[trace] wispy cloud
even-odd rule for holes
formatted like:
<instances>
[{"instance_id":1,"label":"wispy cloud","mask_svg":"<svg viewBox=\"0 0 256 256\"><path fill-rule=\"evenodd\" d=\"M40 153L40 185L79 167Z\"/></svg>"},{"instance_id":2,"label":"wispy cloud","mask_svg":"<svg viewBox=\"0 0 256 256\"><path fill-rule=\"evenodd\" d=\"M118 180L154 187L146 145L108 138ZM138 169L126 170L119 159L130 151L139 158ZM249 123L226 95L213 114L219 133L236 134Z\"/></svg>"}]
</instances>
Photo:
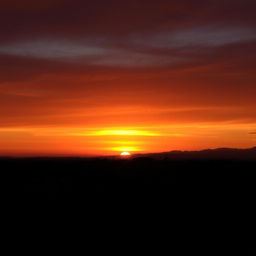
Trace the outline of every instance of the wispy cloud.
<instances>
[{"instance_id":1,"label":"wispy cloud","mask_svg":"<svg viewBox=\"0 0 256 256\"><path fill-rule=\"evenodd\" d=\"M153 47L160 48L171 48L194 47L199 47L197 46L206 47L214 47L221 46L245 41L256 40L256 30L254 29L243 27L225 27L227 28L219 27L196 27L187 29L175 31L166 31L150 34L144 34L141 36L138 35L133 37L132 42Z\"/></svg>"},{"instance_id":2,"label":"wispy cloud","mask_svg":"<svg viewBox=\"0 0 256 256\"><path fill-rule=\"evenodd\" d=\"M102 48L98 47L92 45L80 44L59 39L60 40L50 40L40 39L42 40L37 40L21 42L16 42L11 44L5 45L0 46L0 53L19 56L51 59L62 58L89 57L103 55L107 53L107 49Z\"/></svg>"},{"instance_id":3,"label":"wispy cloud","mask_svg":"<svg viewBox=\"0 0 256 256\"><path fill-rule=\"evenodd\" d=\"M5 54L15 56L35 58L61 61L68 62L82 63L93 66L122 67L157 67L182 62L182 57L174 56L166 56L158 55L153 53L140 51L131 49L117 48L111 47L111 41L110 45L90 44L82 42L70 41L62 41L61 39L49 40L42 39L38 41L38 40L23 42L18 42L11 44L0 46L0 54Z\"/></svg>"}]
</instances>

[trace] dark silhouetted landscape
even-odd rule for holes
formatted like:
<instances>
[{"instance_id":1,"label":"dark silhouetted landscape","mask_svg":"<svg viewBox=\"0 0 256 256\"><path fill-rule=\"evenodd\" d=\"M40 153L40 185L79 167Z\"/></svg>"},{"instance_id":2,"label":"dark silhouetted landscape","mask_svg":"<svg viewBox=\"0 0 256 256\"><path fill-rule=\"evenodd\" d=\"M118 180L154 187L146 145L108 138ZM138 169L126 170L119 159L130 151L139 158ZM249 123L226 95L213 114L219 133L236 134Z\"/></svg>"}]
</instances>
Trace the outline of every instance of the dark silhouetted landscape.
<instances>
[{"instance_id":1,"label":"dark silhouetted landscape","mask_svg":"<svg viewBox=\"0 0 256 256\"><path fill-rule=\"evenodd\" d=\"M177 151L153 154L135 155L128 158L112 157L78 158L47 158L43 157L25 158L0 158L1 174L1 186L3 190L3 201L7 206L15 215L23 210L42 215L41 220L45 218L46 210L48 218L58 208L58 213L54 218L65 228L66 221L71 222L76 221L78 228L84 221L88 227L95 232L95 224L103 233L103 241L109 236L108 231L114 229L118 238L118 233L127 235L135 229L141 231L132 235L134 239L141 239L141 233L145 242L138 240L139 247L152 248L146 241L155 240L156 232L158 237L162 237L160 242L173 245L169 249L177 255L184 255L195 250L205 256L204 246L210 253L206 255L246 255L248 251L250 256L255 255L251 248L254 243L254 239L250 234L253 230L252 221L255 217L254 212L256 189L256 149L243 149L225 149L207 150L195 152L181 152ZM177 244L186 241L186 246ZM154 252L159 252L160 248L156 247ZM67 220L62 219L63 213ZM234 245L238 240L240 245ZM39 206L40 211L35 210Z\"/></svg>"},{"instance_id":2,"label":"dark silhouetted landscape","mask_svg":"<svg viewBox=\"0 0 256 256\"><path fill-rule=\"evenodd\" d=\"M238 190L248 198L255 194L256 148L249 149L219 149L188 152L174 151L162 153L136 155L123 159L117 156L109 157L81 158L76 157L58 158L35 157L31 158L0 158L1 172L1 178L6 198L21 201L38 200L61 201L65 200L96 202L118 201L122 203L126 200L136 202L142 201L146 202L170 200L195 193L201 197L205 194L212 195L223 192L223 197L228 194L233 196Z\"/></svg>"}]
</instances>

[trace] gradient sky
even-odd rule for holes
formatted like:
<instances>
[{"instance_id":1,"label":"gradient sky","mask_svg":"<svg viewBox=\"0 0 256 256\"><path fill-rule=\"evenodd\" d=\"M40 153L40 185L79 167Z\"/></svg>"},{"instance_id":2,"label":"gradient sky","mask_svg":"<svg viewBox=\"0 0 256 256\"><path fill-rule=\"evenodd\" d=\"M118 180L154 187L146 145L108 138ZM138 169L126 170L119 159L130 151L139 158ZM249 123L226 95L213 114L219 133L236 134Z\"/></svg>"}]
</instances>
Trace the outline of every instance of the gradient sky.
<instances>
[{"instance_id":1,"label":"gradient sky","mask_svg":"<svg viewBox=\"0 0 256 256\"><path fill-rule=\"evenodd\" d=\"M141 152L154 152L178 149L185 150L196 150L205 148L228 147L246 148L256 145L256 17L256 0L198 0L126 0L43 0L0 0L0 155L84 155L117 154L122 151Z\"/></svg>"}]
</instances>

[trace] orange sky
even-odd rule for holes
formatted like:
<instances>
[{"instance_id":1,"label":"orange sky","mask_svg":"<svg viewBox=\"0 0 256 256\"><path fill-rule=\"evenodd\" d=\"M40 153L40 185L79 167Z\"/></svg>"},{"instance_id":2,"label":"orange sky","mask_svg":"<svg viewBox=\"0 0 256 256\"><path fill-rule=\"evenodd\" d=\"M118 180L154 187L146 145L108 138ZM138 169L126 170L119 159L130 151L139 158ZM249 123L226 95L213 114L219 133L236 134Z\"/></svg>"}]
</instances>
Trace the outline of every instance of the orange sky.
<instances>
[{"instance_id":1,"label":"orange sky","mask_svg":"<svg viewBox=\"0 0 256 256\"><path fill-rule=\"evenodd\" d=\"M22 6L19 1L0 1L0 31L0 155L105 155L118 154L123 151L136 152L157 152L177 149L184 150L223 147L236 147L243 148L256 146L256 77L255 72L256 40L254 11L256 7L254 1L224 1L220 3L213 1L161 1L130 1L124 2L112 0L78 1L45 1L40 5L35 5L33 1L24 0Z\"/></svg>"}]
</instances>

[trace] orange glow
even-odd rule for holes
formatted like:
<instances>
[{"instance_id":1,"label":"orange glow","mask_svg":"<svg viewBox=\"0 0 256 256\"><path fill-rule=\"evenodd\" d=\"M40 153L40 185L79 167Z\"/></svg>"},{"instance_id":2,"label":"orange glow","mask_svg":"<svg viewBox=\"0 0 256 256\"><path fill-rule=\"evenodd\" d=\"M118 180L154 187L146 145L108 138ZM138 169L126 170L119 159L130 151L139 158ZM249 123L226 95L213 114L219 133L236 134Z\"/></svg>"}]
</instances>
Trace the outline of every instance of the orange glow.
<instances>
[{"instance_id":1,"label":"orange glow","mask_svg":"<svg viewBox=\"0 0 256 256\"><path fill-rule=\"evenodd\" d=\"M150 152L157 152L173 150L195 150L207 148L228 147L238 147L242 148L251 147L256 144L256 138L255 133L256 129L256 125L252 124L234 123L229 123L203 123L163 124L157 126L127 127L120 128L116 127L100 127L96 128L84 127L24 127L10 127L0 128L0 155L97 155L114 155L123 152L137 153ZM149 134L154 134L154 136L149 136Z\"/></svg>"}]
</instances>

